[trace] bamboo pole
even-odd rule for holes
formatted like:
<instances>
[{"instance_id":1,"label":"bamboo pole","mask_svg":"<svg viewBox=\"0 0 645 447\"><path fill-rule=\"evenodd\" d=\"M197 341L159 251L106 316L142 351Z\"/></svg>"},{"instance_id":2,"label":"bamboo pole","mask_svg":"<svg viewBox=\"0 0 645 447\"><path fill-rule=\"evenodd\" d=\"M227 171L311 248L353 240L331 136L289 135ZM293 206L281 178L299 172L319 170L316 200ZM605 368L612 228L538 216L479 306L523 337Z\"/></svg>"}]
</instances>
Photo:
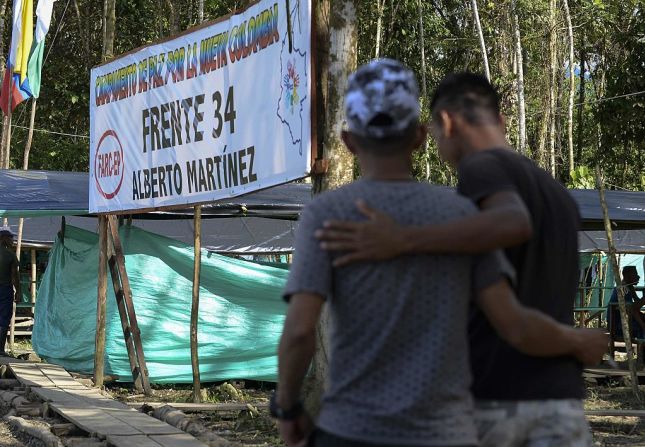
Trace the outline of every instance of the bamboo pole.
<instances>
[{"instance_id":1,"label":"bamboo pole","mask_svg":"<svg viewBox=\"0 0 645 447\"><path fill-rule=\"evenodd\" d=\"M34 308L36 299L37 285L37 256L36 249L31 248L30 252L31 258L31 271L30 294L30 300L32 305L31 312L33 317L34 312Z\"/></svg>"},{"instance_id":2,"label":"bamboo pole","mask_svg":"<svg viewBox=\"0 0 645 447\"><path fill-rule=\"evenodd\" d=\"M199 306L199 293L201 265L201 205L194 206L194 269L192 293L191 321L190 326L190 338L191 360L193 376L193 403L201 403L200 377L198 351L198 328Z\"/></svg>"},{"instance_id":3,"label":"bamboo pole","mask_svg":"<svg viewBox=\"0 0 645 447\"><path fill-rule=\"evenodd\" d=\"M95 337L94 372L94 383L96 387L102 387L104 383L105 336L106 324L106 317L107 277L107 221L105 216L99 216L99 260L98 275L97 298L96 332Z\"/></svg>"},{"instance_id":4,"label":"bamboo pole","mask_svg":"<svg viewBox=\"0 0 645 447\"><path fill-rule=\"evenodd\" d=\"M31 111L29 128L27 141L25 145L24 153L23 158L23 163L22 170L28 170L29 159L29 155L33 139L33 133L35 118L37 100L35 97L32 101L32 106ZM19 260L20 257L22 246L24 219L25 218L21 217L19 219L18 229L17 244L16 253ZM9 348L13 349L12 343ZM13 327L12 329L12 335L13 333Z\"/></svg>"},{"instance_id":5,"label":"bamboo pole","mask_svg":"<svg viewBox=\"0 0 645 447\"><path fill-rule=\"evenodd\" d=\"M597 164L596 169L596 186L599 191L605 229L607 237L607 241L609 253L609 261L612 267L615 279L623 336L631 380L632 390L638 401L642 401L641 395L638 386L638 376L632 350L631 335L629 325L629 316L627 312L623 287L616 255L616 251L613 239L613 234L606 201L605 194L600 168Z\"/></svg>"}]
</instances>

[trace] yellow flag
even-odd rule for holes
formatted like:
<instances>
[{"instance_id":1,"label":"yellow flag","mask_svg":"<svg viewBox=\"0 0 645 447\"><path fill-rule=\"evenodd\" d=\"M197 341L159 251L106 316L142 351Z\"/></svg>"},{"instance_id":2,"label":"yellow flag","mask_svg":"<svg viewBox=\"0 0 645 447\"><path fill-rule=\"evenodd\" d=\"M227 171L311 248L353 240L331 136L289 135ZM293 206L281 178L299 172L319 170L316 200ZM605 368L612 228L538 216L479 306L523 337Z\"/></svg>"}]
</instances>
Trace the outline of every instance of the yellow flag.
<instances>
[{"instance_id":1,"label":"yellow flag","mask_svg":"<svg viewBox=\"0 0 645 447\"><path fill-rule=\"evenodd\" d=\"M28 64L31 49L33 41L34 30L33 23L33 0L24 0L22 11L22 29L21 38L19 43L14 73L20 73L20 84L22 85L27 76Z\"/></svg>"}]
</instances>

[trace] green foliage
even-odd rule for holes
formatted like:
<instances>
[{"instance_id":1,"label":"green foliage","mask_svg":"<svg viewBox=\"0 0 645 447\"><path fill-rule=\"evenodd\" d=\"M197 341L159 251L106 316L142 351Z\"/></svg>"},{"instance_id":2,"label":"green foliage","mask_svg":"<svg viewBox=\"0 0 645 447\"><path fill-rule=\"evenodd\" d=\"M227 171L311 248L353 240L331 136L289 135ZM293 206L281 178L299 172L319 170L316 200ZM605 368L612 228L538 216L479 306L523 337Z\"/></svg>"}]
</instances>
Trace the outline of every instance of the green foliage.
<instances>
[{"instance_id":1,"label":"green foliage","mask_svg":"<svg viewBox=\"0 0 645 447\"><path fill-rule=\"evenodd\" d=\"M572 174L567 159L567 94L568 76L564 67L569 65L566 40L566 27L561 9L557 14L558 77L555 143L557 178L581 186L586 184L585 166L601 165L609 185L630 189L645 189L645 128L642 124L645 113L645 95L623 96L645 90L645 13L641 0L616 1L594 0L590 2L570 2L574 30L576 67L583 52L587 62L584 103L574 108L575 165ZM30 165L33 169L88 170L89 96L89 69L101 61L103 9L95 0L77 0L79 17L72 2L63 15L67 1L55 2L51 29L46 45L42 90L36 118L36 128L77 136L35 132ZM483 71L482 59L469 2L453 0L422 1L420 6L423 22L427 95L431 97L434 88L447 73L462 70ZM548 0L517 0L522 46L529 155L542 166L546 165L544 126L548 108L549 18ZM121 54L197 24L197 0L116 0L115 54ZM478 3L493 81L500 92L510 142L516 145L518 119L510 0L484 1ZM381 18L382 24L380 55L400 59L413 69L422 83L419 0L385 0ZM375 56L378 13L377 1L356 0L358 11L358 62L363 63ZM415 154L414 171L417 177L442 184L454 184L455 175L439 158L432 140L427 147ZM13 120L12 151L11 166L21 167L30 107L28 103L17 107ZM204 0L204 18L210 20L247 5L246 1ZM10 37L10 16L6 14L2 48L6 51ZM422 98L423 117L429 117L429 98ZM579 103L580 72L576 72L576 103Z\"/></svg>"},{"instance_id":2,"label":"green foliage","mask_svg":"<svg viewBox=\"0 0 645 447\"><path fill-rule=\"evenodd\" d=\"M595 184L594 173L586 166L579 166L570 172L570 180L567 186L568 188L585 189L595 189Z\"/></svg>"}]
</instances>

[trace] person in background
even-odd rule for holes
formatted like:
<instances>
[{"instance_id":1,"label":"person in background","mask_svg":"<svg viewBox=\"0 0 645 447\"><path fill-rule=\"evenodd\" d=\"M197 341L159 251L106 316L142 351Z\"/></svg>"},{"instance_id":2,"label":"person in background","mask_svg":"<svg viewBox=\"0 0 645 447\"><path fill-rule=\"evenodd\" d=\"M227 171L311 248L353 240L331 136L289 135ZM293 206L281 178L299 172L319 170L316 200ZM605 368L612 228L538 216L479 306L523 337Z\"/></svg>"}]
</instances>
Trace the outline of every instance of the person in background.
<instances>
[{"instance_id":1,"label":"person in background","mask_svg":"<svg viewBox=\"0 0 645 447\"><path fill-rule=\"evenodd\" d=\"M10 229L3 226L0 230L0 356L7 356L5 349L7 336L13 311L13 303L17 300L20 295L20 286L18 270L18 260L13 250L13 234Z\"/></svg>"},{"instance_id":2,"label":"person in background","mask_svg":"<svg viewBox=\"0 0 645 447\"><path fill-rule=\"evenodd\" d=\"M630 326L631 336L637 338L642 338L645 334L645 315L641 312L641 308L645 305L645 296L638 298L635 288L640 279L636 266L624 266L622 270L622 275L624 290L624 296L627 309L632 316ZM615 287L609 301L607 319L612 319L614 323L613 328L613 336L622 337L623 333L618 305L618 292Z\"/></svg>"}]
</instances>

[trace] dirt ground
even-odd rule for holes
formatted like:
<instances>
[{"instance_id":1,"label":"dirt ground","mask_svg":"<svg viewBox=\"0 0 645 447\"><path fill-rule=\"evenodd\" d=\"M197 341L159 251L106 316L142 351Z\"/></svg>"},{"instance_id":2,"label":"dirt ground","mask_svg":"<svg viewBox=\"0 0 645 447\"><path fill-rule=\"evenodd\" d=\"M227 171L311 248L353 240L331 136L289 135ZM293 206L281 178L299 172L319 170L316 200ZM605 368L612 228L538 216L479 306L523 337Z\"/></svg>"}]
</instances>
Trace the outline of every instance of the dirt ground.
<instances>
[{"instance_id":1,"label":"dirt ground","mask_svg":"<svg viewBox=\"0 0 645 447\"><path fill-rule=\"evenodd\" d=\"M279 439L276 425L266 410L260 409L257 413L249 411L233 411L213 413L199 413L192 415L218 435L246 447L274 447L285 446ZM615 446L645 446L645 421L635 417L607 417L589 416L594 440L594 447ZM236 381L222 384L209 384L203 388L202 398L204 402L227 402L267 403L271 392L271 385L257 382ZM634 396L630 387L621 381L612 380L598 383L588 383L588 396L585 402L585 408L590 410L609 409L643 409ZM192 390L189 385L155 385L152 399L139 395L133 389L112 384L107 390L117 399L128 402L144 402L148 400L167 402L190 402ZM12 429L1 419L6 409L0 408L0 447L42 447L41 443ZM645 393L645 385L641 385L641 391Z\"/></svg>"},{"instance_id":2,"label":"dirt ground","mask_svg":"<svg viewBox=\"0 0 645 447\"><path fill-rule=\"evenodd\" d=\"M2 418L6 412L7 408L0 407L0 447L43 447L43 444L39 441L23 433L17 431L10 427Z\"/></svg>"},{"instance_id":3,"label":"dirt ground","mask_svg":"<svg viewBox=\"0 0 645 447\"><path fill-rule=\"evenodd\" d=\"M275 423L270 417L267 411L261 410L258 417L246 411L224 412L209 414L196 414L202 423L221 436L246 446L283 446L279 438ZM594 447L627 446L645 446L645 421L632 417L603 417L591 416L589 418L594 440ZM588 396L585 402L585 409L639 409L643 408L634 397L630 388L620 381L607 381L600 383L588 383ZM271 391L266 385L256 383L234 382L238 395L234 397L226 391L227 387L221 385L213 385L205 388L204 397L206 402L267 402ZM177 388L163 387L155 390L154 400L172 402L186 402L190 401L191 391L188 386ZM144 401L144 397L133 395L131 390L120 388L112 388L113 394L120 399L130 401ZM645 393L645 386L641 386L641 390Z\"/></svg>"}]
</instances>

